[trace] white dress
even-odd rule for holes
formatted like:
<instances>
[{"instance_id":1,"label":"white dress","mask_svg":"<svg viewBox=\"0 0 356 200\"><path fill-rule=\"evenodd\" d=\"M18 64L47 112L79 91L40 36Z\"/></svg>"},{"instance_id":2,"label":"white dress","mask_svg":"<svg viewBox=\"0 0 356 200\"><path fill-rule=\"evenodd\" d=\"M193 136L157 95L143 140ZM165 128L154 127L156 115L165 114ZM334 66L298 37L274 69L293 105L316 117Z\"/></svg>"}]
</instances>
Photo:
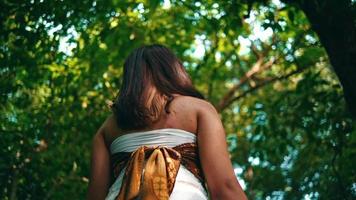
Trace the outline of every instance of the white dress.
<instances>
[{"instance_id":1,"label":"white dress","mask_svg":"<svg viewBox=\"0 0 356 200\"><path fill-rule=\"evenodd\" d=\"M119 152L130 152L134 151L141 146L155 146L159 145L163 146L172 147L185 143L196 142L196 135L190 132L181 129L169 128L163 128L165 129L160 129L148 131L135 132L120 136L113 141L110 147L111 154ZM208 195L205 190L201 182L187 169L181 164L178 171L176 178L175 184L172 192L169 198L171 200L208 200ZM120 190L125 169L125 167L119 175L109 190L106 200L114 200L117 196Z\"/></svg>"}]
</instances>

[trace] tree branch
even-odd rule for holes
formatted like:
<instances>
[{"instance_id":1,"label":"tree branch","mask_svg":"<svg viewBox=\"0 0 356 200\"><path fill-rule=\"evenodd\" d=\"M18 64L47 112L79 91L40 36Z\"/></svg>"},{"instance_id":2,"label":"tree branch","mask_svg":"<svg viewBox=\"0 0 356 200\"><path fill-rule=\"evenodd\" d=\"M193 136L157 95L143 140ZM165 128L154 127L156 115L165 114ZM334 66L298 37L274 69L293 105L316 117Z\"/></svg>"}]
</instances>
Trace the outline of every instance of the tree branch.
<instances>
[{"instance_id":1,"label":"tree branch","mask_svg":"<svg viewBox=\"0 0 356 200\"><path fill-rule=\"evenodd\" d=\"M226 107L226 103L232 98L237 90L251 78L252 78L252 76L261 72L271 67L275 61L277 59L272 58L267 62L263 64L263 58L265 57L260 57L250 70L246 72L244 76L240 79L238 83L233 86L224 96L220 102L219 102L217 107L219 108L223 108Z\"/></svg>"},{"instance_id":2,"label":"tree branch","mask_svg":"<svg viewBox=\"0 0 356 200\"><path fill-rule=\"evenodd\" d=\"M293 75L303 72L307 67L303 68L300 68L289 73L281 76L273 77L275 78L268 79L259 84L258 84L254 87L251 88L239 95L229 100L223 105L220 107L219 105L216 109L220 112L225 109L229 106L234 102L260 88L274 82L286 79Z\"/></svg>"},{"instance_id":3,"label":"tree branch","mask_svg":"<svg viewBox=\"0 0 356 200\"><path fill-rule=\"evenodd\" d=\"M265 58L268 54L271 49L272 49L272 45L276 43L276 37L274 34L272 37L272 42L269 46L265 46L262 51L258 50L252 40L251 43L251 49L252 53L256 56L257 60L251 69L245 73L245 75L240 79L238 83L237 83L231 88L229 90L220 101L216 107L221 108L226 107L226 102L228 102L234 95L237 90L243 85L253 78L253 76L265 70L266 70L272 66L276 60L273 56L268 62L264 63L263 63Z\"/></svg>"}]
</instances>

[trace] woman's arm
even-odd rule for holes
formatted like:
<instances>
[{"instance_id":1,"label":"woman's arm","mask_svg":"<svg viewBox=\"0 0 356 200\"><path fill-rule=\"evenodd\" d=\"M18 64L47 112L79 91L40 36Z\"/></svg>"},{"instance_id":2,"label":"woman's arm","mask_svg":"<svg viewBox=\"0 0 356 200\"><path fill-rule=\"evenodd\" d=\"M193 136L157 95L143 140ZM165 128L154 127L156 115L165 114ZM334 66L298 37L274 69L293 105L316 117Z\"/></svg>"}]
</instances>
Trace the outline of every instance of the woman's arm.
<instances>
[{"instance_id":1,"label":"woman's arm","mask_svg":"<svg viewBox=\"0 0 356 200\"><path fill-rule=\"evenodd\" d=\"M227 148L226 137L224 129L219 115L214 107L209 102L203 102L203 106L198 111L198 139L199 153L203 171L206 179L210 195L212 200L226 200L247 199L246 195L239 184L234 172Z\"/></svg>"},{"instance_id":2,"label":"woman's arm","mask_svg":"<svg viewBox=\"0 0 356 200\"><path fill-rule=\"evenodd\" d=\"M104 137L105 126L106 122L99 128L93 139L91 161L91 171L88 191L87 194L87 200L104 200L107 194L109 185L110 177L110 162L109 153L107 148L105 144Z\"/></svg>"}]
</instances>

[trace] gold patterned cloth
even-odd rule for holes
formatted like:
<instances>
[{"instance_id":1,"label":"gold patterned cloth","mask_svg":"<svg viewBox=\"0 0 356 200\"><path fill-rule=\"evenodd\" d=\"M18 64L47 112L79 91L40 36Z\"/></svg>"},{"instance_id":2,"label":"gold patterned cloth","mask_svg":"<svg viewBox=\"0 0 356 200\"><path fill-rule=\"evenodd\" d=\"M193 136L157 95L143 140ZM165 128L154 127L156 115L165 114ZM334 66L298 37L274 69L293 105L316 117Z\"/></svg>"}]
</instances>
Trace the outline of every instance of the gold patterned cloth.
<instances>
[{"instance_id":1,"label":"gold patterned cloth","mask_svg":"<svg viewBox=\"0 0 356 200\"><path fill-rule=\"evenodd\" d=\"M126 165L122 184L116 200L131 200L135 199L150 200L168 200L171 193L172 193L178 171L181 163L199 179L206 190L204 179L198 154L198 149L196 143L184 143L171 148L163 146L156 146L152 147L142 146L132 152L119 152L112 155L113 178L116 179Z\"/></svg>"}]
</instances>

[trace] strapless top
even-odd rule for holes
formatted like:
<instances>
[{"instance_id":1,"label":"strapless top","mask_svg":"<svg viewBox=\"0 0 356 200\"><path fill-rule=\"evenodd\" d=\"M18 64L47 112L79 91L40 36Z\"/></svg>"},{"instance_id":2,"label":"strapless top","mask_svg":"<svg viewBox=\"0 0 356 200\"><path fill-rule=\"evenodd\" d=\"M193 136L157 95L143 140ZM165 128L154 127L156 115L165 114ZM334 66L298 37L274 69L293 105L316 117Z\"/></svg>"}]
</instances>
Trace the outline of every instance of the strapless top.
<instances>
[{"instance_id":1,"label":"strapless top","mask_svg":"<svg viewBox=\"0 0 356 200\"><path fill-rule=\"evenodd\" d=\"M133 152L145 147L151 148L152 147L156 148L157 146L161 147L174 148L178 146L190 143L196 143L196 134L181 129L171 128L162 128L164 129L159 129L147 131L134 132L120 136L113 141L110 147L110 151L112 155L122 152ZM176 175L174 186L169 197L170 200L187 200L191 199L198 200L208 200L208 195L205 184L200 180L185 166L181 164ZM127 166L125 166L120 172L114 181L109 190L106 200L112 200L117 199L120 189L123 185L124 173Z\"/></svg>"},{"instance_id":2,"label":"strapless top","mask_svg":"<svg viewBox=\"0 0 356 200\"><path fill-rule=\"evenodd\" d=\"M169 147L173 147L183 143L196 142L196 134L180 129L170 128L162 128L164 129L159 129L147 131L134 132L132 133L122 135L118 137L112 142L110 146L110 150L112 154L119 152L130 152L135 150L139 147L143 145L149 146L162 145Z\"/></svg>"}]
</instances>

